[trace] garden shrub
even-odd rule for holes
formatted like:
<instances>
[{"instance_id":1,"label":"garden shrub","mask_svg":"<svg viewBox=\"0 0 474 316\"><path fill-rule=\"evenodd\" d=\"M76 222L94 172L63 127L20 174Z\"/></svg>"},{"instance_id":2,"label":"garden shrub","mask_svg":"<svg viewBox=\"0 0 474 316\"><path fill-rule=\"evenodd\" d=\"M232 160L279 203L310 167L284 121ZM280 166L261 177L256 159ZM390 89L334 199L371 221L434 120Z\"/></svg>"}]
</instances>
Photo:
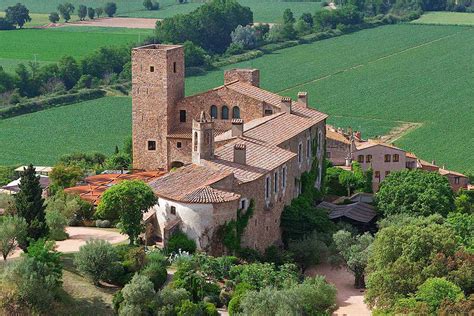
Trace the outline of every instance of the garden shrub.
<instances>
[{"instance_id":1,"label":"garden shrub","mask_svg":"<svg viewBox=\"0 0 474 316\"><path fill-rule=\"evenodd\" d=\"M64 240L68 238L68 234L65 231L65 227L67 226L68 222L67 218L63 214L56 210L51 210L46 212L46 222L48 226L49 230L49 238L58 241Z\"/></svg>"},{"instance_id":2,"label":"garden shrub","mask_svg":"<svg viewBox=\"0 0 474 316\"><path fill-rule=\"evenodd\" d=\"M167 279L167 271L165 266L158 262L154 262L149 264L139 273L149 278L152 283L153 283L155 291L157 291L163 286Z\"/></svg>"},{"instance_id":3,"label":"garden shrub","mask_svg":"<svg viewBox=\"0 0 474 316\"><path fill-rule=\"evenodd\" d=\"M111 226L111 222L108 220L96 220L95 225L96 223L96 227L101 228L110 228Z\"/></svg>"},{"instance_id":4,"label":"garden shrub","mask_svg":"<svg viewBox=\"0 0 474 316\"><path fill-rule=\"evenodd\" d=\"M168 267L169 263L167 256L160 251L155 250L155 251L148 252L146 255L146 264L158 263L166 267L167 265Z\"/></svg>"},{"instance_id":5,"label":"garden shrub","mask_svg":"<svg viewBox=\"0 0 474 316\"><path fill-rule=\"evenodd\" d=\"M174 288L167 286L157 293L155 301L158 311L163 313L160 314L166 314L166 311L174 312L176 308L182 305L182 301L190 300L191 296L190 293L183 288Z\"/></svg>"},{"instance_id":6,"label":"garden shrub","mask_svg":"<svg viewBox=\"0 0 474 316\"><path fill-rule=\"evenodd\" d=\"M188 237L185 233L181 232L177 232L171 236L166 245L166 248L169 253L178 252L179 250L184 251L191 253L194 253L196 250L196 245L195 241L189 238Z\"/></svg>"},{"instance_id":7,"label":"garden shrub","mask_svg":"<svg viewBox=\"0 0 474 316\"><path fill-rule=\"evenodd\" d=\"M150 311L150 306L155 295L154 287L152 282L145 276L137 274L135 274L131 281L121 290L123 297L123 301L119 310L119 315L130 316L128 315L141 315L145 314ZM129 313L133 311L133 314Z\"/></svg>"},{"instance_id":8,"label":"garden shrub","mask_svg":"<svg viewBox=\"0 0 474 316\"><path fill-rule=\"evenodd\" d=\"M427 279L424 283L419 286L415 296L417 300L425 302L429 307L431 313L436 313L443 302L443 301L447 300L452 302L456 302L464 299L464 294L460 287L444 278L438 278L436 277Z\"/></svg>"},{"instance_id":9,"label":"garden shrub","mask_svg":"<svg viewBox=\"0 0 474 316\"><path fill-rule=\"evenodd\" d=\"M296 282L298 278L297 267L293 264L285 264L276 269L275 264L267 263L251 263L253 264L237 265L232 267L230 273L231 279L235 280L238 283L243 282L248 284L257 290L269 286L273 286L279 288L283 287L288 282Z\"/></svg>"},{"instance_id":10,"label":"garden shrub","mask_svg":"<svg viewBox=\"0 0 474 316\"><path fill-rule=\"evenodd\" d=\"M100 280L107 280L110 276L110 274L114 266L114 262L118 260L117 254L113 246L109 243L103 240L88 240L86 244L80 247L78 252L74 258L74 264L79 271L87 276L97 285Z\"/></svg>"}]
</instances>

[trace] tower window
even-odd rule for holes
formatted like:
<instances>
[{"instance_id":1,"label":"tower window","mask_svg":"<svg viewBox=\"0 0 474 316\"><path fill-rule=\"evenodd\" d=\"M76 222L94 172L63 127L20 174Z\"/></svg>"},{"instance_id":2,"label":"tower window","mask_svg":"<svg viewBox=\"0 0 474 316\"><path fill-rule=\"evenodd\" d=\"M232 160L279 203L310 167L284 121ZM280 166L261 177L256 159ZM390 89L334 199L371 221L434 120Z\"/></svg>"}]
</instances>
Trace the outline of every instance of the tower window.
<instances>
[{"instance_id":1,"label":"tower window","mask_svg":"<svg viewBox=\"0 0 474 316\"><path fill-rule=\"evenodd\" d=\"M177 67L176 62L173 62L173 72L176 73L177 71Z\"/></svg>"},{"instance_id":2,"label":"tower window","mask_svg":"<svg viewBox=\"0 0 474 316\"><path fill-rule=\"evenodd\" d=\"M182 148L182 143L181 142L177 142L177 148Z\"/></svg>"},{"instance_id":3,"label":"tower window","mask_svg":"<svg viewBox=\"0 0 474 316\"><path fill-rule=\"evenodd\" d=\"M176 215L176 207L175 206L171 206L170 211L172 215Z\"/></svg>"},{"instance_id":4,"label":"tower window","mask_svg":"<svg viewBox=\"0 0 474 316\"><path fill-rule=\"evenodd\" d=\"M197 151L198 147L198 134L196 131L194 134L194 151Z\"/></svg>"},{"instance_id":5,"label":"tower window","mask_svg":"<svg viewBox=\"0 0 474 316\"><path fill-rule=\"evenodd\" d=\"M179 115L180 113L180 122L186 122L186 110L180 110Z\"/></svg>"},{"instance_id":6,"label":"tower window","mask_svg":"<svg viewBox=\"0 0 474 316\"><path fill-rule=\"evenodd\" d=\"M238 106L234 106L232 110L232 118L235 119L240 119L240 108Z\"/></svg>"},{"instance_id":7,"label":"tower window","mask_svg":"<svg viewBox=\"0 0 474 316\"><path fill-rule=\"evenodd\" d=\"M148 141L148 150L152 151L156 150L156 141L150 141L152 140Z\"/></svg>"},{"instance_id":8,"label":"tower window","mask_svg":"<svg viewBox=\"0 0 474 316\"><path fill-rule=\"evenodd\" d=\"M229 109L225 104L222 108L221 117L221 119L226 120L230 119L229 118Z\"/></svg>"},{"instance_id":9,"label":"tower window","mask_svg":"<svg viewBox=\"0 0 474 316\"><path fill-rule=\"evenodd\" d=\"M154 66L150 66L150 72L154 72L155 69Z\"/></svg>"},{"instance_id":10,"label":"tower window","mask_svg":"<svg viewBox=\"0 0 474 316\"><path fill-rule=\"evenodd\" d=\"M264 114L265 116L272 115L273 114L273 110L269 109L265 109Z\"/></svg>"},{"instance_id":11,"label":"tower window","mask_svg":"<svg viewBox=\"0 0 474 316\"><path fill-rule=\"evenodd\" d=\"M218 111L217 106L213 105L212 105L210 109L211 117L211 118L216 119L218 118Z\"/></svg>"}]
</instances>

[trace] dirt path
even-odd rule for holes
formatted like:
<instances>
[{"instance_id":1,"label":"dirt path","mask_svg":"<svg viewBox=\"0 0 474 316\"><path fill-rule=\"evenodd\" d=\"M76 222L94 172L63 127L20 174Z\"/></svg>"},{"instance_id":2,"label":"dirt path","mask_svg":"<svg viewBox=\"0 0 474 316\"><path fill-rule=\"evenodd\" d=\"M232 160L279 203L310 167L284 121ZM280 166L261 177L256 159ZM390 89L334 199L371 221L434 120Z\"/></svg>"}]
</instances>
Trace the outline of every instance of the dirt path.
<instances>
[{"instance_id":1,"label":"dirt path","mask_svg":"<svg viewBox=\"0 0 474 316\"><path fill-rule=\"evenodd\" d=\"M129 238L127 236L115 231L106 229L101 229L85 227L67 227L65 231L69 234L69 238L63 241L56 242L56 246L57 251L66 253L67 252L77 252L82 245L85 245L87 240L96 239L105 240L113 244L120 243L125 241ZM18 257L22 252L19 248L7 259Z\"/></svg>"},{"instance_id":2,"label":"dirt path","mask_svg":"<svg viewBox=\"0 0 474 316\"><path fill-rule=\"evenodd\" d=\"M100 18L92 20L77 21L66 23L49 24L49 25L41 27L42 28L64 27L73 26L82 26L105 27L130 28L135 29L155 29L156 23L159 19L147 18L127 18L116 17L112 18Z\"/></svg>"},{"instance_id":3,"label":"dirt path","mask_svg":"<svg viewBox=\"0 0 474 316\"><path fill-rule=\"evenodd\" d=\"M371 313L364 301L364 291L359 290L354 288L353 284L354 282L354 276L345 269L334 270L329 264L322 264L307 270L306 275L312 276L317 275L324 275L329 283L331 283L337 287L337 295L336 302L338 309L332 314L335 316L362 316L371 315Z\"/></svg>"}]
</instances>

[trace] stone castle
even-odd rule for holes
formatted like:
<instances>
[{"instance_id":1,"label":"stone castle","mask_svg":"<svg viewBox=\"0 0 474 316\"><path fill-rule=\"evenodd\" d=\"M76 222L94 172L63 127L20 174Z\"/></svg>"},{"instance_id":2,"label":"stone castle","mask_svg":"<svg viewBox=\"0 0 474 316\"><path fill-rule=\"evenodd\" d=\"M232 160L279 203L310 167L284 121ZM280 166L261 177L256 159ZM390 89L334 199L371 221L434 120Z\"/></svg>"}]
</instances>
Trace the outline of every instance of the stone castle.
<instances>
[{"instance_id":1,"label":"stone castle","mask_svg":"<svg viewBox=\"0 0 474 316\"><path fill-rule=\"evenodd\" d=\"M158 197L158 202L153 211L156 216L157 233L164 243L175 230L179 228L197 243L199 249L216 254L225 251L216 235L218 228L237 217L238 209L242 213L248 210L250 201L254 201L253 213L242 237L242 246L262 251L268 246L281 242L280 217L284 207L301 193L301 175L310 169L315 158L319 164L319 172L315 186L319 188L321 181L327 115L310 108L307 93L299 92L297 101L260 89L260 72L256 69L235 69L226 71L224 75L224 85L196 95L185 97L184 52L182 45L149 45L132 49L133 114L133 151L134 169L147 171L162 170L171 172L149 183Z\"/></svg>"}]
</instances>

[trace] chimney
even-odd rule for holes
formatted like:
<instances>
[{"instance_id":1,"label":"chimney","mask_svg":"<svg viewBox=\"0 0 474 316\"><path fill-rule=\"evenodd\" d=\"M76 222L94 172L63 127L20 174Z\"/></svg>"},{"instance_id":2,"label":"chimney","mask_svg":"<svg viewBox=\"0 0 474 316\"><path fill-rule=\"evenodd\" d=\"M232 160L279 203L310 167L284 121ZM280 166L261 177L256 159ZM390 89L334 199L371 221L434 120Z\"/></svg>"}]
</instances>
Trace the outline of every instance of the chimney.
<instances>
[{"instance_id":1,"label":"chimney","mask_svg":"<svg viewBox=\"0 0 474 316\"><path fill-rule=\"evenodd\" d=\"M243 120L241 119L233 119L232 121L231 136L234 137L239 137L243 135L243 125L244 127Z\"/></svg>"},{"instance_id":2,"label":"chimney","mask_svg":"<svg viewBox=\"0 0 474 316\"><path fill-rule=\"evenodd\" d=\"M244 165L246 164L246 145L244 144L235 144L234 147L234 154L233 161L236 163Z\"/></svg>"},{"instance_id":3,"label":"chimney","mask_svg":"<svg viewBox=\"0 0 474 316\"><path fill-rule=\"evenodd\" d=\"M282 112L287 112L285 113L291 114L291 106L292 102L291 98L287 97L282 97L281 102L281 108Z\"/></svg>"},{"instance_id":4,"label":"chimney","mask_svg":"<svg viewBox=\"0 0 474 316\"><path fill-rule=\"evenodd\" d=\"M361 136L361 132L360 131L356 131L355 133L355 137L360 140L362 139Z\"/></svg>"},{"instance_id":5,"label":"chimney","mask_svg":"<svg viewBox=\"0 0 474 316\"><path fill-rule=\"evenodd\" d=\"M432 160L432 165L436 165L436 161L434 160Z\"/></svg>"},{"instance_id":6,"label":"chimney","mask_svg":"<svg viewBox=\"0 0 474 316\"><path fill-rule=\"evenodd\" d=\"M298 101L306 105L307 108L309 104L308 103L308 93L306 92L298 92Z\"/></svg>"}]
</instances>

